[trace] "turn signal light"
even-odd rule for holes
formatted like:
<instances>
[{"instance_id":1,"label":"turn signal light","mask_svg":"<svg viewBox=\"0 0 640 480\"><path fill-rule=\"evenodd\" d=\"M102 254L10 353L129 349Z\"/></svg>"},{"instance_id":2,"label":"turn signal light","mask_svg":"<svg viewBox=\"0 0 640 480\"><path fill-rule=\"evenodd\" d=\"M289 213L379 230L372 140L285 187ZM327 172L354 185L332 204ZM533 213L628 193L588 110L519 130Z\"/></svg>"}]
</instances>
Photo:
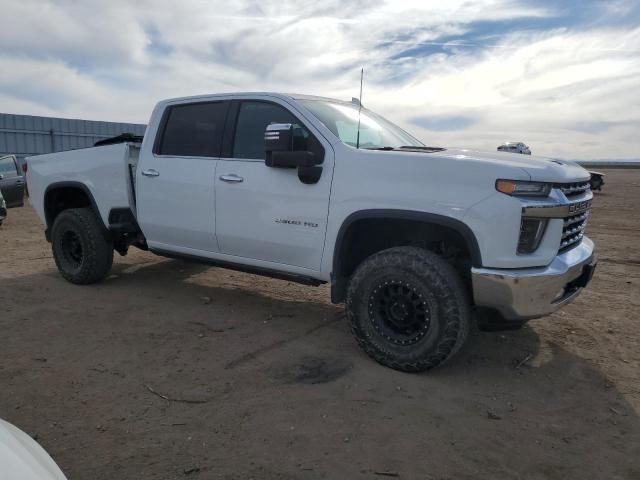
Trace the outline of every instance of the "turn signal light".
<instances>
[{"instance_id":1,"label":"turn signal light","mask_svg":"<svg viewBox=\"0 0 640 480\"><path fill-rule=\"evenodd\" d=\"M495 184L496 190L502 193L513 196L548 196L551 190L551 184L542 182L535 182L498 179Z\"/></svg>"}]
</instances>

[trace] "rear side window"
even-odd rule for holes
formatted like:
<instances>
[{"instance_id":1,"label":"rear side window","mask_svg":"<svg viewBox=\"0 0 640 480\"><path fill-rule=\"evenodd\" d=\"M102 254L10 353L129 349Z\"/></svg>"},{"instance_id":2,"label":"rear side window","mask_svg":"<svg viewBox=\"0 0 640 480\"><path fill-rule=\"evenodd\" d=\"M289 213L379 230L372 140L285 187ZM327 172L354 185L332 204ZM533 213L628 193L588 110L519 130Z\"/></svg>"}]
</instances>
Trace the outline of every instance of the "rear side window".
<instances>
[{"instance_id":1,"label":"rear side window","mask_svg":"<svg viewBox=\"0 0 640 480\"><path fill-rule=\"evenodd\" d=\"M18 176L18 172L16 164L14 161L13 157L9 156L9 157L0 158L0 175L3 175L5 177L13 177Z\"/></svg>"},{"instance_id":2,"label":"rear side window","mask_svg":"<svg viewBox=\"0 0 640 480\"><path fill-rule=\"evenodd\" d=\"M160 144L156 153L163 155L186 156L218 157L220 153L224 125L228 106L228 102L206 102L171 106L166 114L165 125Z\"/></svg>"},{"instance_id":3,"label":"rear side window","mask_svg":"<svg viewBox=\"0 0 640 480\"><path fill-rule=\"evenodd\" d=\"M245 101L240 104L235 133L233 148L233 157L247 159L265 159L265 152L264 133L267 126L271 123L286 123L299 124L295 117L287 110L281 106L273 103L253 101ZM308 131L304 130L303 135L308 136Z\"/></svg>"}]
</instances>

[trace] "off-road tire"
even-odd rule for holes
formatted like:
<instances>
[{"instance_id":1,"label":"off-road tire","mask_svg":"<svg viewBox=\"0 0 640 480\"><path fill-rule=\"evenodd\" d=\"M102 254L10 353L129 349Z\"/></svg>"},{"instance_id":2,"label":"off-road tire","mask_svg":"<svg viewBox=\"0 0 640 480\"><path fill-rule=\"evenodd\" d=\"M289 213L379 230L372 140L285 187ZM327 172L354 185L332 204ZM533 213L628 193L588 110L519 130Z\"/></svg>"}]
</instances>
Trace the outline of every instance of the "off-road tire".
<instances>
[{"instance_id":1,"label":"off-road tire","mask_svg":"<svg viewBox=\"0 0 640 480\"><path fill-rule=\"evenodd\" d=\"M113 244L92 209L88 208L66 209L58 215L53 226L51 236L52 250L56 265L62 276L68 281L75 284L92 284L104 279L110 271L113 263ZM75 248L68 247L71 243Z\"/></svg>"},{"instance_id":2,"label":"off-road tire","mask_svg":"<svg viewBox=\"0 0 640 480\"><path fill-rule=\"evenodd\" d=\"M365 260L356 270L349 283L345 308L354 335L359 345L368 355L381 364L400 371L411 372L425 371L443 364L460 349L468 337L471 321L470 298L461 277L451 265L435 253L417 247L396 247L376 253ZM408 310L417 314L408 317L418 319L404 330L405 323L395 331L394 317ZM396 308L400 303L405 306Z\"/></svg>"}]
</instances>

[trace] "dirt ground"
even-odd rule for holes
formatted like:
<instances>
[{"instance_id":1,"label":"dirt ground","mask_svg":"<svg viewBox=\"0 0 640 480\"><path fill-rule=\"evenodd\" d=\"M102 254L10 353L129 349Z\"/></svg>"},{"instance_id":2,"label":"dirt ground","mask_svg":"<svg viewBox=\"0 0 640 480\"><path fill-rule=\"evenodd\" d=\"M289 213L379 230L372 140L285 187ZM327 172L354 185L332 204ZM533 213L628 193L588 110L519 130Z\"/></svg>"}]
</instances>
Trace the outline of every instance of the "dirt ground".
<instances>
[{"instance_id":1,"label":"dirt ground","mask_svg":"<svg viewBox=\"0 0 640 480\"><path fill-rule=\"evenodd\" d=\"M588 232L597 245L600 262L592 284L575 303L550 317L533 321L519 332L474 334L466 347L449 365L426 374L404 374L380 366L361 353L351 336L340 307L329 304L327 287L314 288L167 259L136 251L116 260L112 276L100 284L83 288L69 284L58 275L39 221L31 208L14 209L0 231L0 416L36 437L71 479L387 479L640 479L640 243L640 170L609 170L603 192L596 195Z\"/></svg>"}]
</instances>

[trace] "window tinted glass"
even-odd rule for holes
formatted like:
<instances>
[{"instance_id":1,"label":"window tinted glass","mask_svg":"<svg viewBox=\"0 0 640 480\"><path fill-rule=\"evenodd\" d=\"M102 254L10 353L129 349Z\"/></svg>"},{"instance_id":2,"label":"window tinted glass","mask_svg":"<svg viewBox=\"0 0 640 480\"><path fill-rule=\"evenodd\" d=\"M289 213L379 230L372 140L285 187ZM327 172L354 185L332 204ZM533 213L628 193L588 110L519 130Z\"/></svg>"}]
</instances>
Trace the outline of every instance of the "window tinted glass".
<instances>
[{"instance_id":1,"label":"window tinted glass","mask_svg":"<svg viewBox=\"0 0 640 480\"><path fill-rule=\"evenodd\" d=\"M17 176L18 174L16 165L12 157L5 157L0 159L0 173L5 177L13 176Z\"/></svg>"},{"instance_id":2,"label":"window tinted glass","mask_svg":"<svg viewBox=\"0 0 640 480\"><path fill-rule=\"evenodd\" d=\"M265 159L265 152L264 133L267 126L271 123L287 123L300 124L289 111L279 105L263 102L242 102L239 109L233 149L233 158ZM308 131L303 128L303 136L308 137Z\"/></svg>"},{"instance_id":3,"label":"window tinted glass","mask_svg":"<svg viewBox=\"0 0 640 480\"><path fill-rule=\"evenodd\" d=\"M195 156L216 157L220 155L222 135L228 103L224 102L216 102L214 103L202 103L172 106L169 111L160 147L158 153L162 155Z\"/></svg>"}]
</instances>

